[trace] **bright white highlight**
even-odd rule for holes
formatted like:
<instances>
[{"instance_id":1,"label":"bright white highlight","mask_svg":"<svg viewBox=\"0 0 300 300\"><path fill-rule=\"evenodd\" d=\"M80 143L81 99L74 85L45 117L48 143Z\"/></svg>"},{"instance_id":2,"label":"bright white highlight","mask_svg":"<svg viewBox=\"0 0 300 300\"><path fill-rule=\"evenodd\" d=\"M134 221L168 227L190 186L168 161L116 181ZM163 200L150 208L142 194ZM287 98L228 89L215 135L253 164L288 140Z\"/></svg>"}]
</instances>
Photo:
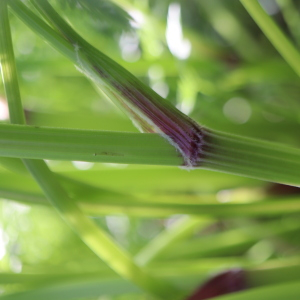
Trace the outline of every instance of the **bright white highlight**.
<instances>
[{"instance_id":1,"label":"bright white highlight","mask_svg":"<svg viewBox=\"0 0 300 300\"><path fill-rule=\"evenodd\" d=\"M169 87L167 83L165 82L164 81L164 71L162 67L158 65L154 65L150 67L148 71L148 75L151 83L151 87L155 92L161 96L161 97L166 98L169 92Z\"/></svg>"},{"instance_id":2,"label":"bright white highlight","mask_svg":"<svg viewBox=\"0 0 300 300\"><path fill-rule=\"evenodd\" d=\"M86 170L91 169L94 165L94 163L88 162L76 161L72 161L73 166L78 169L81 170Z\"/></svg>"},{"instance_id":3,"label":"bright white highlight","mask_svg":"<svg viewBox=\"0 0 300 300\"><path fill-rule=\"evenodd\" d=\"M0 98L0 120L6 120L10 117L9 116L8 106L6 102L3 98Z\"/></svg>"},{"instance_id":4,"label":"bright white highlight","mask_svg":"<svg viewBox=\"0 0 300 300\"><path fill-rule=\"evenodd\" d=\"M137 10L132 10L128 12L130 16L131 16L133 20L130 20L130 25L135 28L141 28L144 23L145 23L145 19L144 15L141 11Z\"/></svg>"},{"instance_id":5,"label":"bright white highlight","mask_svg":"<svg viewBox=\"0 0 300 300\"><path fill-rule=\"evenodd\" d=\"M170 50L172 54L180 59L186 59L190 56L191 50L191 44L189 40L183 38L182 28L181 23L181 9L180 4L176 3L171 3L169 7L168 14L167 22L166 37L167 43Z\"/></svg>"},{"instance_id":6,"label":"bright white highlight","mask_svg":"<svg viewBox=\"0 0 300 300\"><path fill-rule=\"evenodd\" d=\"M151 86L154 91L161 96L161 97L166 98L169 92L169 88L168 85L164 82L157 82L155 83Z\"/></svg>"},{"instance_id":7,"label":"bright white highlight","mask_svg":"<svg viewBox=\"0 0 300 300\"><path fill-rule=\"evenodd\" d=\"M6 252L6 245L7 245L9 240L7 235L4 230L0 227L0 260L5 256Z\"/></svg>"},{"instance_id":8,"label":"bright white highlight","mask_svg":"<svg viewBox=\"0 0 300 300\"><path fill-rule=\"evenodd\" d=\"M138 36L134 33L123 33L120 38L119 43L121 50L123 59L129 62L134 62L138 60L140 58L141 54L139 48L139 40Z\"/></svg>"},{"instance_id":9,"label":"bright white highlight","mask_svg":"<svg viewBox=\"0 0 300 300\"><path fill-rule=\"evenodd\" d=\"M192 100L194 99L182 99L184 100L180 103L176 105L176 109L177 108L182 112L187 115L189 115L192 111L194 107L194 102Z\"/></svg>"}]
</instances>

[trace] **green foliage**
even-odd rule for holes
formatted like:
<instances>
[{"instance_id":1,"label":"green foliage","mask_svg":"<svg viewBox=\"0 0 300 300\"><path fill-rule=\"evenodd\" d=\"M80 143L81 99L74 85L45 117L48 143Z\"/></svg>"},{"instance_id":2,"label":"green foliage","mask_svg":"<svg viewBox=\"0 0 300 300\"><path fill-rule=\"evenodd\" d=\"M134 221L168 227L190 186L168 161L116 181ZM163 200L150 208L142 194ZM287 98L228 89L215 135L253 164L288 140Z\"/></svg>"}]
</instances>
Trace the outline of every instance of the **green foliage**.
<instances>
[{"instance_id":1,"label":"green foliage","mask_svg":"<svg viewBox=\"0 0 300 300\"><path fill-rule=\"evenodd\" d=\"M130 21L134 21L127 12L114 3L110 1L98 0L68 0L64 1L57 1L61 7L64 12L68 6L72 11L78 17L86 14L86 19L92 19L91 25L101 31L102 33L107 32L115 34L117 32L121 32L125 30L129 31L131 28Z\"/></svg>"},{"instance_id":2,"label":"green foliage","mask_svg":"<svg viewBox=\"0 0 300 300\"><path fill-rule=\"evenodd\" d=\"M239 267L246 271L247 290L222 296L217 299L299 299L299 225L300 201L298 188L275 184L279 182L299 186L299 52L294 45L299 45L299 2L290 0L270 1L273 5L263 8L254 0L229 1L211 0L173 2L156 0L150 1L50 1L62 20L66 20L85 42L80 47L87 47L88 58L99 62L92 45L136 76L139 80L166 98L169 105L174 105L209 129L210 133L202 168L188 171L177 167L184 161L176 149L159 135L138 133L129 119L107 100L99 82L92 83L72 65L78 63L78 53L57 24L62 24L58 17L51 20L39 7L41 0L27 6L17 1L0 1L0 43L1 65L4 85L0 85L0 272L1 299L119 299L185 299L197 288L218 272ZM8 102L11 123L24 124L24 118L29 126L8 124L9 118L5 111ZM18 158L23 158L32 177ZM108 66L114 71L119 67L113 63ZM91 61L81 56L87 67ZM46 164L36 159L52 159ZM6 3L11 10L6 14Z\"/></svg>"}]
</instances>

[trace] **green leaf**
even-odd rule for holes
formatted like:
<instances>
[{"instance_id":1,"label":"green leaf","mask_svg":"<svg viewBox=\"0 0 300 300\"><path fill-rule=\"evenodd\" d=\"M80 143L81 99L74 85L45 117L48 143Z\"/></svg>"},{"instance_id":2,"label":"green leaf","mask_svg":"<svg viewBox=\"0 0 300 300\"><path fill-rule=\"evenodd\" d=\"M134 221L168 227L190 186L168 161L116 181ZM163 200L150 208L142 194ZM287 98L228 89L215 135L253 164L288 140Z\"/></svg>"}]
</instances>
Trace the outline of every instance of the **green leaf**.
<instances>
[{"instance_id":1,"label":"green leaf","mask_svg":"<svg viewBox=\"0 0 300 300\"><path fill-rule=\"evenodd\" d=\"M300 296L300 292L299 287L300 282L290 282L292 283L274 285L266 287L260 288L256 288L240 292L238 292L223 296L214 298L217 300L246 300L261 299L268 300L281 299L298 300Z\"/></svg>"},{"instance_id":2,"label":"green leaf","mask_svg":"<svg viewBox=\"0 0 300 300\"><path fill-rule=\"evenodd\" d=\"M107 0L67 0L63 1L57 1L64 11L68 7L76 13L81 15L86 14L88 18L93 18L98 23L97 26L102 30L106 30L110 29L113 32L120 32L131 29L130 21L132 21L131 16L124 10L119 6L111 1Z\"/></svg>"},{"instance_id":3,"label":"green leaf","mask_svg":"<svg viewBox=\"0 0 300 300\"><path fill-rule=\"evenodd\" d=\"M76 282L66 283L43 287L16 293L4 295L0 296L0 300L54 300L52 299L61 300L66 300L87 298L104 296L109 295L120 295L128 293L132 293L133 294L142 292L138 288L129 282L121 279L107 279L103 280L95 279L91 279L89 280L83 280Z\"/></svg>"}]
</instances>

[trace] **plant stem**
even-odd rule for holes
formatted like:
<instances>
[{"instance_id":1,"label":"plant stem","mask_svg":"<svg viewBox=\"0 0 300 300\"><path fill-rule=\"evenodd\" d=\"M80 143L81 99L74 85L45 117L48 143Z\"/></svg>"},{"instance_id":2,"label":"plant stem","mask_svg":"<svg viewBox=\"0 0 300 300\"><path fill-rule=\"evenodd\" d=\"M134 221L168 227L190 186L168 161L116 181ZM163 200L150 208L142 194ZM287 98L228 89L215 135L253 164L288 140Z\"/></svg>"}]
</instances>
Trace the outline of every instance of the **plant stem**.
<instances>
[{"instance_id":1,"label":"plant stem","mask_svg":"<svg viewBox=\"0 0 300 300\"><path fill-rule=\"evenodd\" d=\"M76 63L76 54L73 46L66 40L57 32L55 31L32 12L27 8L24 4L17 0L18 1L9 1L8 5L12 8L13 11L28 27L45 40L53 47L69 59L74 63Z\"/></svg>"},{"instance_id":2,"label":"plant stem","mask_svg":"<svg viewBox=\"0 0 300 300\"><path fill-rule=\"evenodd\" d=\"M283 145L273 143L234 135L210 130L206 135L202 154L203 158L200 166L205 169L231 173L256 178L273 182L278 182L291 185L300 186L300 150L295 148L289 148Z\"/></svg>"},{"instance_id":3,"label":"plant stem","mask_svg":"<svg viewBox=\"0 0 300 300\"><path fill-rule=\"evenodd\" d=\"M247 61L254 61L258 59L261 55L261 50L259 47L257 42L251 35L247 30L242 22L240 22L239 18L232 13L223 3L222 1L198 1L199 10L203 11L204 10L211 24L224 40L228 42L233 47L240 57ZM224 26L225 23L228 26Z\"/></svg>"},{"instance_id":4,"label":"plant stem","mask_svg":"<svg viewBox=\"0 0 300 300\"><path fill-rule=\"evenodd\" d=\"M175 290L170 284L153 278L149 275L141 268L134 263L130 256L115 243L107 233L102 230L82 212L74 201L69 197L67 193L62 187L54 174L49 169L44 161L32 160L24 160L24 163L41 188L48 199L59 212L68 225L72 228L87 245L113 269L123 277L130 280L143 289L155 295L164 299L170 297ZM0 33L0 46L2 73L5 89L8 92L6 96L9 103L9 110L14 123L24 124L25 122L20 96L10 32L6 1L0 1L0 18L1 22Z\"/></svg>"},{"instance_id":5,"label":"plant stem","mask_svg":"<svg viewBox=\"0 0 300 300\"><path fill-rule=\"evenodd\" d=\"M299 24L300 20L300 16L298 8L292 0L277 0L277 2L280 7L285 21L288 27L290 32L294 39L297 45L299 46L300 42Z\"/></svg>"},{"instance_id":6,"label":"plant stem","mask_svg":"<svg viewBox=\"0 0 300 300\"><path fill-rule=\"evenodd\" d=\"M261 223L256 223L224 231L211 235L198 237L197 239L190 239L179 244L172 248L172 250L167 253L162 255L161 259L166 259L170 260L177 259L184 259L184 257L195 258L203 257L222 256L228 254L233 255L241 252L236 252L236 250L240 251L244 251L256 243L261 240L268 239L274 237L280 238L288 234L295 234L300 230L300 225L296 218L288 220L287 224L283 223L279 228L278 223L278 219Z\"/></svg>"},{"instance_id":7,"label":"plant stem","mask_svg":"<svg viewBox=\"0 0 300 300\"><path fill-rule=\"evenodd\" d=\"M300 292L299 288L300 282L298 281L295 281L286 283L282 284L279 284L263 287L241 291L218 297L216 297L216 300L245 300L262 299L266 300L281 299L286 299L295 300L300 298Z\"/></svg>"},{"instance_id":8,"label":"plant stem","mask_svg":"<svg viewBox=\"0 0 300 300\"><path fill-rule=\"evenodd\" d=\"M8 19L8 14L6 6L6 0L2 0L4 1L0 1L0 8L2 17L0 19L0 56L1 66L2 78L7 99L12 99L12 101L8 101L8 103L10 114L10 122L14 124L25 124L25 119L21 102L20 91L19 93L17 74L16 68L11 66L15 66L15 60L13 52L13 47L12 42L10 37L11 33L10 27Z\"/></svg>"},{"instance_id":9,"label":"plant stem","mask_svg":"<svg viewBox=\"0 0 300 300\"><path fill-rule=\"evenodd\" d=\"M283 259L277 260L279 259L269 260L262 264L255 266L247 271L247 280L251 286L261 286L273 284L278 284L286 282L298 280L300 276L300 270L299 257L295 256L295 257Z\"/></svg>"},{"instance_id":10,"label":"plant stem","mask_svg":"<svg viewBox=\"0 0 300 300\"><path fill-rule=\"evenodd\" d=\"M294 46L276 24L272 19L264 10L257 0L240 0L243 5L258 25L274 46L291 67L300 77L300 54Z\"/></svg>"},{"instance_id":11,"label":"plant stem","mask_svg":"<svg viewBox=\"0 0 300 300\"><path fill-rule=\"evenodd\" d=\"M86 298L93 299L102 298L102 294L105 298L107 295L114 296L121 295L125 293L136 294L141 294L141 291L131 283L119 278L105 279L86 278L80 281L75 279L74 281L70 280L66 282L58 282L37 287L9 294L0 296L0 300L29 300L46 299L65 300L88 299Z\"/></svg>"},{"instance_id":12,"label":"plant stem","mask_svg":"<svg viewBox=\"0 0 300 300\"><path fill-rule=\"evenodd\" d=\"M26 160L26 166L43 190L45 194L62 216L67 223L92 250L101 258L114 270L123 277L128 279L144 290L164 299L173 293L172 288L165 282L156 280L149 275L141 268L136 265L130 256L113 241L109 235L98 227L92 220L85 216L74 201L68 197L67 193L62 188L45 163L41 161Z\"/></svg>"},{"instance_id":13,"label":"plant stem","mask_svg":"<svg viewBox=\"0 0 300 300\"><path fill-rule=\"evenodd\" d=\"M23 126L4 124L0 124L0 156L41 159L72 160L99 162L164 165L183 165L183 159L173 146L160 136L156 134L126 133L84 130L49 128L30 126Z\"/></svg>"},{"instance_id":14,"label":"plant stem","mask_svg":"<svg viewBox=\"0 0 300 300\"><path fill-rule=\"evenodd\" d=\"M161 254L168 250L177 243L184 239L193 234L195 230L212 224L215 220L207 218L202 218L190 216L184 216L177 220L171 227L164 230L145 246L135 257L135 261L140 265L148 265L156 259Z\"/></svg>"},{"instance_id":15,"label":"plant stem","mask_svg":"<svg viewBox=\"0 0 300 300\"><path fill-rule=\"evenodd\" d=\"M89 78L113 101L126 112L136 126L143 132L159 133L173 146L179 151L184 159L185 166L192 167L197 164L199 149L203 136L201 126L178 110L170 103L163 98L121 66L97 49L92 46L79 35L73 29L52 7L47 1L32 1L37 8L41 13L70 44L74 49L76 67ZM33 19L31 12L24 16L25 7L18 2L13 2L12 7L18 11L22 10L21 17L34 31L42 22L35 16ZM65 53L65 46L60 44L59 40L53 41L52 38L53 46L63 53ZM37 33L42 35L44 39L48 37L44 35L45 31L51 31L47 25L43 25L44 30L37 30Z\"/></svg>"},{"instance_id":16,"label":"plant stem","mask_svg":"<svg viewBox=\"0 0 300 300\"><path fill-rule=\"evenodd\" d=\"M24 165L22 161L20 159L5 157L0 157L0 165L5 168L5 169L10 170L13 172L24 174L27 174L27 170Z\"/></svg>"},{"instance_id":17,"label":"plant stem","mask_svg":"<svg viewBox=\"0 0 300 300\"><path fill-rule=\"evenodd\" d=\"M73 201L77 203L87 215L98 216L112 214L126 214L134 216L163 218L178 214L184 214L196 216L207 216L228 218L231 217L254 217L277 216L296 213L300 213L300 204L299 197L289 197L282 199L273 198L262 201L246 203L207 204L193 204L163 203L158 196L154 202L152 197L141 199L137 198L133 199L126 195L120 195L118 199L114 199L113 194L110 196L106 193L105 199L101 199L90 196L83 200L79 196L75 195ZM5 199L17 201L23 203L49 205L46 199L43 195L36 193L32 193L15 190L0 189L0 197ZM182 203L187 198L182 195ZM194 201L199 200L196 196Z\"/></svg>"},{"instance_id":18,"label":"plant stem","mask_svg":"<svg viewBox=\"0 0 300 300\"><path fill-rule=\"evenodd\" d=\"M63 160L74 160L96 162L106 162L140 164L149 164L182 166L184 162L179 152L167 142L157 134L126 133L50 128L0 124L0 155L8 157ZM198 167L206 169L245 176L263 180L299 186L300 182L300 150L269 142L229 134L211 130L206 130L200 160Z\"/></svg>"}]
</instances>

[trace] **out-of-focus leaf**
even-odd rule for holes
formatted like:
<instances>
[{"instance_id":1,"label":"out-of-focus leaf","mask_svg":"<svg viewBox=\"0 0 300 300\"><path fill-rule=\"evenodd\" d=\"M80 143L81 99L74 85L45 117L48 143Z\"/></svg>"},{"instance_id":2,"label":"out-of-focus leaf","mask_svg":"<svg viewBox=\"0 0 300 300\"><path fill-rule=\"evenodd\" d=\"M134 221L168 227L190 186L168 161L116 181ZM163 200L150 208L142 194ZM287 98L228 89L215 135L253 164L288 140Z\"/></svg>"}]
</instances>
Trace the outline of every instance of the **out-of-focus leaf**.
<instances>
[{"instance_id":1,"label":"out-of-focus leaf","mask_svg":"<svg viewBox=\"0 0 300 300\"><path fill-rule=\"evenodd\" d=\"M92 280L60 284L55 285L33 290L31 290L0 296L0 300L54 300L66 300L87 298L94 297L98 297L104 295L119 295L125 293L135 293L139 292L138 288L129 282L121 279L105 280L98 280L92 279Z\"/></svg>"},{"instance_id":2,"label":"out-of-focus leaf","mask_svg":"<svg viewBox=\"0 0 300 300\"><path fill-rule=\"evenodd\" d=\"M130 30L131 27L130 22L132 19L128 13L116 4L108 0L66 0L57 2L64 8L68 7L81 13L85 12L87 16L92 17L99 27L105 30L109 28L117 31Z\"/></svg>"},{"instance_id":3,"label":"out-of-focus leaf","mask_svg":"<svg viewBox=\"0 0 300 300\"><path fill-rule=\"evenodd\" d=\"M215 298L213 299L220 300L246 300L261 299L268 300L281 299L298 300L300 297L299 281L280 285L273 285L268 287L251 289L243 292L239 292L228 295Z\"/></svg>"},{"instance_id":4,"label":"out-of-focus leaf","mask_svg":"<svg viewBox=\"0 0 300 300\"><path fill-rule=\"evenodd\" d=\"M231 293L242 290L246 289L246 280L244 271L238 269L234 269L222 273L215 276L209 280L197 290L196 290L192 296L186 300L202 300L207 299L214 298L218 296Z\"/></svg>"}]
</instances>

